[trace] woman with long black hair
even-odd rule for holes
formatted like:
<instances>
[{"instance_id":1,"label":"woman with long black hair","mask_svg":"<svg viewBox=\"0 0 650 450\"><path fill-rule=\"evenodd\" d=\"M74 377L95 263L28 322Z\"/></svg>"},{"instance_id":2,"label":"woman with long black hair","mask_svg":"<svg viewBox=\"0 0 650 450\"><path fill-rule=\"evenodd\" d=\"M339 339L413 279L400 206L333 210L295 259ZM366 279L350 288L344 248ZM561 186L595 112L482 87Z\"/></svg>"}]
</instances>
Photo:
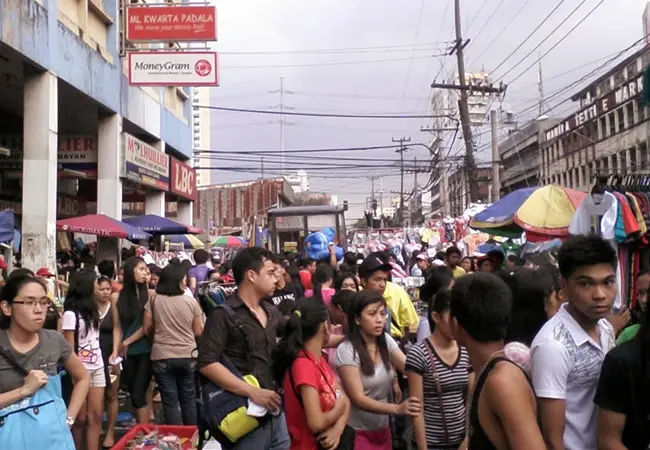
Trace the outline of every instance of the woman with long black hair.
<instances>
[{"instance_id":1,"label":"woman with long black hair","mask_svg":"<svg viewBox=\"0 0 650 450\"><path fill-rule=\"evenodd\" d=\"M336 381L334 374L322 352L330 337L328 311L324 303L302 298L298 302L286 325L286 336L279 344L274 355L276 378L284 386L286 419L290 435L292 449L309 450L321 448L337 448L347 423L350 411L350 403Z\"/></svg>"},{"instance_id":2,"label":"woman with long black hair","mask_svg":"<svg viewBox=\"0 0 650 450\"><path fill-rule=\"evenodd\" d=\"M318 264L312 280L313 286L313 290L308 290L304 293L306 297L311 297L325 303L328 306L335 291L332 287L334 280L334 269L328 264Z\"/></svg>"},{"instance_id":3,"label":"woman with long black hair","mask_svg":"<svg viewBox=\"0 0 650 450\"><path fill-rule=\"evenodd\" d=\"M405 367L405 356L395 341L385 330L387 316L386 303L381 293L370 289L357 293L348 310L348 328L347 339L337 349L335 356L335 364L346 392L350 398L352 406L349 424L356 431L355 450L392 450L392 441L389 423L389 415L408 415L413 417L420 414L421 406L418 398L410 398L399 404L394 404L389 402L395 376L394 367L403 374Z\"/></svg>"},{"instance_id":4,"label":"woman with long black hair","mask_svg":"<svg viewBox=\"0 0 650 450\"><path fill-rule=\"evenodd\" d=\"M148 300L148 288L146 280L148 268L143 259L139 257L133 257L124 262L124 269L123 288L119 293L113 294L117 298L114 314L117 313L117 326L121 327L123 339L119 349L119 354L124 358L123 369L123 379L126 383L136 414L138 422L142 424L150 423L150 409L147 400L147 393L152 376L151 347L143 328L144 308Z\"/></svg>"},{"instance_id":5,"label":"woman with long black hair","mask_svg":"<svg viewBox=\"0 0 650 450\"><path fill-rule=\"evenodd\" d=\"M73 429L73 433L77 448L84 448L84 432L86 433L85 446L88 450L98 450L101 431L101 422L103 411L103 401L106 384L104 365L100 344L99 317L99 312L96 301L97 287L97 278L94 270L82 269L74 273L64 303L64 313L62 317L62 326L64 337L72 345L75 352L89 373L90 385L85 404L80 411Z\"/></svg>"}]
</instances>

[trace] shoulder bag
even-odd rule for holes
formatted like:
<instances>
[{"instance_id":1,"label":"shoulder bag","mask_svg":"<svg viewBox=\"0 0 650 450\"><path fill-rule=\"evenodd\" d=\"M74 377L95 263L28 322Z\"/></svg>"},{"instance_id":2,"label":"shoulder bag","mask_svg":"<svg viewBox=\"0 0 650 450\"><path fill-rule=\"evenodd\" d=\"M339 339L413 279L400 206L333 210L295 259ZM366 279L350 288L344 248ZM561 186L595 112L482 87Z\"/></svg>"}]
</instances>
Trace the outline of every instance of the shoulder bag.
<instances>
[{"instance_id":1,"label":"shoulder bag","mask_svg":"<svg viewBox=\"0 0 650 450\"><path fill-rule=\"evenodd\" d=\"M225 448L230 448L239 440L253 431L268 420L270 415L258 418L247 415L248 398L237 395L223 389L204 377L201 377L198 385L200 393L197 397L201 419L201 427L200 436L206 430ZM260 387L257 379L252 375L242 375L224 353L220 362L235 376L256 387ZM241 333L249 349L250 347L243 323L229 305L223 304L217 306L225 310L229 319ZM250 366L252 366L252 358L249 351L247 357Z\"/></svg>"},{"instance_id":2,"label":"shoulder bag","mask_svg":"<svg viewBox=\"0 0 650 450\"><path fill-rule=\"evenodd\" d=\"M436 368L435 355L435 351L431 343L428 338L425 341L429 355L429 363L431 368L432 374L436 387L440 410L443 422L443 426L447 446L451 444L446 417L442 395L442 390L438 374Z\"/></svg>"},{"instance_id":3,"label":"shoulder bag","mask_svg":"<svg viewBox=\"0 0 650 450\"><path fill-rule=\"evenodd\" d=\"M354 448L356 433L354 429L348 425L346 425L340 437L339 444L335 449L329 449L332 450L353 450ZM303 400L301 395L296 388L292 372L292 368L289 368L288 372L290 384L293 391L303 408L303 413L305 413ZM304 357L308 359L317 367L335 398L337 398L336 392L334 391L333 387L327 380L327 378L319 364L315 361L307 356ZM325 448L321 446L317 440L318 450L325 450Z\"/></svg>"},{"instance_id":4,"label":"shoulder bag","mask_svg":"<svg viewBox=\"0 0 650 450\"><path fill-rule=\"evenodd\" d=\"M50 376L47 384L42 387L32 395L4 408L0 409L0 449L23 450L42 449L75 450L72 435L66 423L67 409L61 394L61 379L60 374L56 376ZM15 368L25 378L29 372L17 362L8 349L0 347L0 356Z\"/></svg>"}]
</instances>

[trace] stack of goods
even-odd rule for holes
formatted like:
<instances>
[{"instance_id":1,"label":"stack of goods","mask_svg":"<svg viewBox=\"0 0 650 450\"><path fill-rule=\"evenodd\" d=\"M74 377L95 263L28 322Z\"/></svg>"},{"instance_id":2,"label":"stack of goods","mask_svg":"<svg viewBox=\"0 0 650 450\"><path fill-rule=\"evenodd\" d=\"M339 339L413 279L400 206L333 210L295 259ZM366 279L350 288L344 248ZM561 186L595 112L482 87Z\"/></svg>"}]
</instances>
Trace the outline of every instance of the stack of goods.
<instances>
[{"instance_id":1,"label":"stack of goods","mask_svg":"<svg viewBox=\"0 0 650 450\"><path fill-rule=\"evenodd\" d=\"M193 439L185 437L182 438L174 434L157 431L153 431L149 433L139 432L136 437L127 441L125 449L128 450L188 450L194 448Z\"/></svg>"}]
</instances>

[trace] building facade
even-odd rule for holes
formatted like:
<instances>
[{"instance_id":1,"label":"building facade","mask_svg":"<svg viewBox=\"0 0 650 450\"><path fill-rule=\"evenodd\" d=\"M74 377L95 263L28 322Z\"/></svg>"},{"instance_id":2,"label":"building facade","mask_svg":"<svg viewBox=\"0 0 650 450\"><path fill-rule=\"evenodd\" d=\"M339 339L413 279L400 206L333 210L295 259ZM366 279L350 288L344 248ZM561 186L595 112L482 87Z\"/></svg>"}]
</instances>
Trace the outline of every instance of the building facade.
<instances>
[{"instance_id":1,"label":"building facade","mask_svg":"<svg viewBox=\"0 0 650 450\"><path fill-rule=\"evenodd\" d=\"M540 184L542 172L542 163L540 142L544 141L544 132L558 124L559 120L543 116L519 129L511 130L506 138L499 143L501 196L521 188L537 186Z\"/></svg>"},{"instance_id":2,"label":"building facade","mask_svg":"<svg viewBox=\"0 0 650 450\"><path fill-rule=\"evenodd\" d=\"M299 170L295 173L290 175L286 175L285 178L295 193L305 193L310 191L310 180L308 175L305 170Z\"/></svg>"},{"instance_id":3,"label":"building facade","mask_svg":"<svg viewBox=\"0 0 650 450\"><path fill-rule=\"evenodd\" d=\"M646 46L622 61L571 98L577 105L577 111L544 133L544 142L542 146L542 178L545 184L553 183L580 190L589 190L593 184L595 173L603 175L646 173L650 168L648 137L650 133L649 110L642 102L644 72L650 63L650 46Z\"/></svg>"},{"instance_id":4,"label":"building facade","mask_svg":"<svg viewBox=\"0 0 650 450\"><path fill-rule=\"evenodd\" d=\"M449 205L449 214L453 217L462 215L466 209L470 207L469 194L469 185L464 168L459 168L448 176L448 197L440 201L447 201ZM490 168L477 168L475 174L478 186L478 194L477 203L487 203L490 201L492 172Z\"/></svg>"},{"instance_id":5,"label":"building facade","mask_svg":"<svg viewBox=\"0 0 650 450\"><path fill-rule=\"evenodd\" d=\"M65 209L58 206L63 195L91 202L97 212L121 219L124 202L143 202L146 212L164 215L166 201L176 201L180 219L192 223L191 203L186 197L172 192L172 157L188 168L185 162L192 157L189 88L165 87L135 87L129 85L125 50L143 47L127 42L120 29L123 19L119 2L103 0L0 0L0 133L4 155L0 161L1 200L21 204L22 262L27 268L55 267L56 220ZM190 176L185 172L178 177L180 187L186 187ZM140 169L149 170L147 179ZM146 159L133 160L134 155ZM151 167L142 168L138 162Z\"/></svg>"},{"instance_id":6,"label":"building facade","mask_svg":"<svg viewBox=\"0 0 650 450\"><path fill-rule=\"evenodd\" d=\"M207 108L202 108L198 106L210 106L210 94L211 88L205 87L196 87L192 89L192 129L194 156L194 167L196 168L197 186L201 187L210 185L212 182L212 170L210 169L213 160L206 151L217 149L212 146L211 131L211 121L212 111Z\"/></svg>"}]
</instances>

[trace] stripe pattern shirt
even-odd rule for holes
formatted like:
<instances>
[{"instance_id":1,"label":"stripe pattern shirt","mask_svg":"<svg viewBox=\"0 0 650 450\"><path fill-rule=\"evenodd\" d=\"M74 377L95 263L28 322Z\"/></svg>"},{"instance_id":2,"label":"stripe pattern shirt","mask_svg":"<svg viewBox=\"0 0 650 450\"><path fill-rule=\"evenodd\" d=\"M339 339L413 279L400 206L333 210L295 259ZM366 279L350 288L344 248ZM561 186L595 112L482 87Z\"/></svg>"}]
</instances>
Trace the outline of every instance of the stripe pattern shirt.
<instances>
[{"instance_id":1,"label":"stripe pattern shirt","mask_svg":"<svg viewBox=\"0 0 650 450\"><path fill-rule=\"evenodd\" d=\"M452 446L459 446L466 436L466 397L471 367L468 354L464 347L459 347L458 359L451 365L445 363L434 350L432 355L426 340L413 345L406 356L406 370L421 375L423 379L423 410L426 433L427 444L429 448ZM436 383L432 369L432 363L435 364L436 374L439 380L442 394L442 406L444 410L444 422ZM448 443L445 431L445 422L449 438Z\"/></svg>"}]
</instances>

